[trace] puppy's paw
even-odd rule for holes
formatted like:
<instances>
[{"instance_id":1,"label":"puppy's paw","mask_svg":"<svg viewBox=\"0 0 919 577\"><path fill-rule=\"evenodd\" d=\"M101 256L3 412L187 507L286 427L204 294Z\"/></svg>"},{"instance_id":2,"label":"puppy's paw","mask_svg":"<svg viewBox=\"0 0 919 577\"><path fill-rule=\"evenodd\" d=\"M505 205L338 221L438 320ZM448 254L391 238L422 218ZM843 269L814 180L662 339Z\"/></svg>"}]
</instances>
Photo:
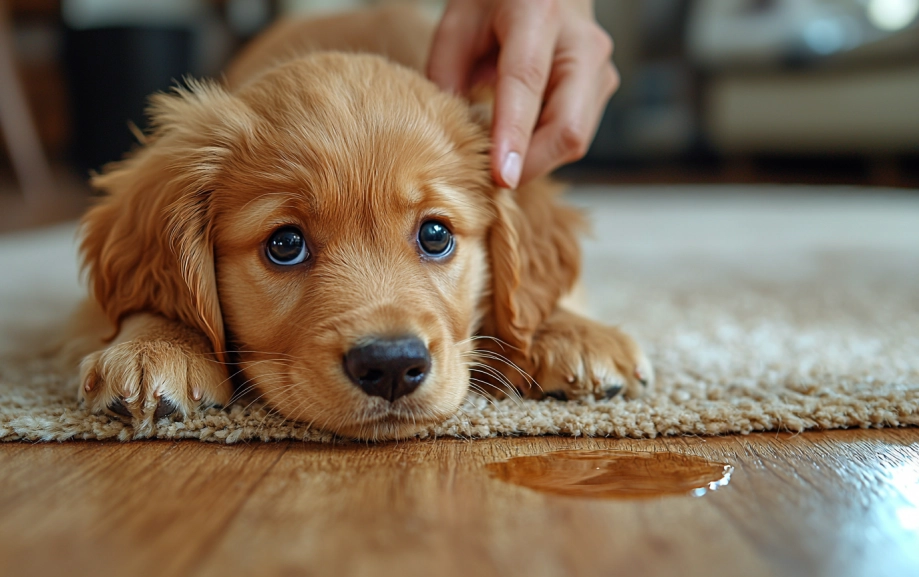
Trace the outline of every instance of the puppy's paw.
<instances>
[{"instance_id":1,"label":"puppy's paw","mask_svg":"<svg viewBox=\"0 0 919 577\"><path fill-rule=\"evenodd\" d=\"M206 343L196 342L197 336L184 335L180 340L137 338L115 344L86 356L81 363L81 378L80 397L92 412L113 416L132 422L137 436L149 436L155 422L174 413L187 416L200 408L226 404L231 397L232 387L222 366L207 354L200 352Z\"/></svg>"},{"instance_id":2,"label":"puppy's paw","mask_svg":"<svg viewBox=\"0 0 919 577\"><path fill-rule=\"evenodd\" d=\"M639 346L627 335L616 328L604 325L562 310L555 313L543 324L534 337L528 365L537 386L528 387L527 396L538 398L549 396L560 399L580 399L591 397L600 400L622 395L627 398L637 398L653 385L654 375L653 368Z\"/></svg>"}]
</instances>

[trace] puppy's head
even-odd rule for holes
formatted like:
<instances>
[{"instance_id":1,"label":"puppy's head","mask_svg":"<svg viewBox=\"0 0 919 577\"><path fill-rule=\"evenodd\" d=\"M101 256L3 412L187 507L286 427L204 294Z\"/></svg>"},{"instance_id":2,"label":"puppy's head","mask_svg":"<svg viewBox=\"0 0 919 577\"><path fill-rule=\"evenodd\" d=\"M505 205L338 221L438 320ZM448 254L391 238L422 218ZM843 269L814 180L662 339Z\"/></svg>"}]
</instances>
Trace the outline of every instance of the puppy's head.
<instances>
[{"instance_id":1,"label":"puppy's head","mask_svg":"<svg viewBox=\"0 0 919 577\"><path fill-rule=\"evenodd\" d=\"M342 434L366 438L399 438L453 413L465 395L469 380L470 336L490 318L496 334L522 349L564 285L532 299L525 298L528 272L553 272L521 255L523 214L508 191L496 191L488 178L487 135L463 101L440 92L417 73L372 56L317 54L271 70L232 94L213 84L195 84L189 89L154 97L151 110L155 128L144 147L94 180L109 195L85 218L83 248L95 295L115 324L132 312L153 311L195 327L210 338L218 359L238 363L245 387L252 387L282 415Z\"/></svg>"}]
</instances>

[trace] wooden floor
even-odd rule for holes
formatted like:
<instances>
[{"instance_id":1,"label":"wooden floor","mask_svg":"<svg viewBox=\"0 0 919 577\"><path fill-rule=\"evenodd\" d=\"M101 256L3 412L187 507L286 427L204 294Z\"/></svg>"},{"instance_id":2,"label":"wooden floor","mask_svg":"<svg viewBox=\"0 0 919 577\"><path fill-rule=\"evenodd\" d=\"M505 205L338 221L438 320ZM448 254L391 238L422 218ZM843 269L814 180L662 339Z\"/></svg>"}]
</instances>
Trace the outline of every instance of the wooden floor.
<instances>
[{"instance_id":1,"label":"wooden floor","mask_svg":"<svg viewBox=\"0 0 919 577\"><path fill-rule=\"evenodd\" d=\"M466 441L447 439L375 445L278 443L228 446L190 442L0 444L0 574L7 575L489 575L771 575L896 576L919 575L919 429L661 439L646 441L547 437ZM675 496L638 500L585 499L541 493L494 479L484 465L514 457L564 449L666 451L696 455L735 466L730 484L700 497Z\"/></svg>"}]
</instances>

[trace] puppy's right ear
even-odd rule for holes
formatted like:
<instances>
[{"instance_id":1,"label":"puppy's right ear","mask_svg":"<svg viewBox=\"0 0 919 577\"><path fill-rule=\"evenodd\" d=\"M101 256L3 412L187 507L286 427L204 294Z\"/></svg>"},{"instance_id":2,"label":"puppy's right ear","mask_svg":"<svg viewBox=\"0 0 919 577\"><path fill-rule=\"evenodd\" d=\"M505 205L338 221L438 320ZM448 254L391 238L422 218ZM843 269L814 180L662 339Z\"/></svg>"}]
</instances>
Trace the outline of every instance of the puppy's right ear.
<instances>
[{"instance_id":1,"label":"puppy's right ear","mask_svg":"<svg viewBox=\"0 0 919 577\"><path fill-rule=\"evenodd\" d=\"M491 314L486 317L484 327L487 333L495 336L527 355L535 333L546 318L555 310L561 297L571 290L579 275L580 265L580 250L578 235L585 227L584 219L578 211L554 201L561 189L544 178L527 184L518 191L496 189L494 201L495 218L489 233L489 245L492 285L491 295L492 301Z\"/></svg>"},{"instance_id":2,"label":"puppy's right ear","mask_svg":"<svg viewBox=\"0 0 919 577\"><path fill-rule=\"evenodd\" d=\"M222 163L247 130L248 109L217 84L190 83L190 88L153 96L149 110L154 129L143 147L124 160L107 166L102 174L93 178L92 184L106 194L82 219L81 251L92 294L117 328L127 315L140 312L154 313L196 328L209 338L218 357L224 361L225 341L224 330L217 292L211 232L211 198Z\"/></svg>"}]
</instances>

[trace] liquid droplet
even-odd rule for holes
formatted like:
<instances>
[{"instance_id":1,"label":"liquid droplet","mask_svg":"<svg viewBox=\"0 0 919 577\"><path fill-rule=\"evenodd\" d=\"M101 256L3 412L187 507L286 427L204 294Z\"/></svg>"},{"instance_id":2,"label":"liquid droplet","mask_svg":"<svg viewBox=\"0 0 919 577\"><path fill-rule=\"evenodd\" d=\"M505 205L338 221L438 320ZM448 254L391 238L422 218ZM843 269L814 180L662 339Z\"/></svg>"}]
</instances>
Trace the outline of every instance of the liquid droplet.
<instances>
[{"instance_id":1,"label":"liquid droplet","mask_svg":"<svg viewBox=\"0 0 919 577\"><path fill-rule=\"evenodd\" d=\"M663 452L597 451L565 450L530 456L516 457L503 462L491 463L486 466L492 475L504 481L539 491L565 496L599 498L650 498L667 495L680 495L701 496L729 483L734 466L707 460L697 456Z\"/></svg>"}]
</instances>

